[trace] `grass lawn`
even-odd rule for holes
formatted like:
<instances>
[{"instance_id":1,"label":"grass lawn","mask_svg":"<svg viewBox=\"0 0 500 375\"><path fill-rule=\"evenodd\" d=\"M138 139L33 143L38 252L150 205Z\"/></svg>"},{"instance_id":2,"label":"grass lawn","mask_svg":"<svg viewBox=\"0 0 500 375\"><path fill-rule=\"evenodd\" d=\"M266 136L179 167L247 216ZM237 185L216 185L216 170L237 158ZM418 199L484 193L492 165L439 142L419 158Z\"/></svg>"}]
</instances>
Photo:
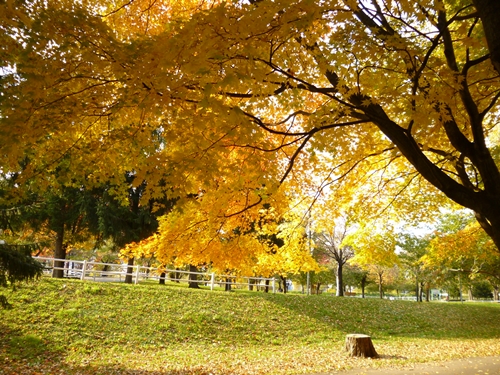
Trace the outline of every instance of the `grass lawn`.
<instances>
[{"instance_id":1,"label":"grass lawn","mask_svg":"<svg viewBox=\"0 0 500 375\"><path fill-rule=\"evenodd\" d=\"M298 374L375 367L404 367L416 362L438 361L456 358L500 355L500 303L422 303L373 299L337 298L330 295L308 296L301 295L266 294L262 292L191 290L177 284L160 285L149 283L135 285L44 279L34 284L23 285L14 292L3 290L13 309L0 311L0 374L135 374L169 374ZM349 358L344 351L343 344L347 333L363 333L371 335L375 347L381 357L377 359Z\"/></svg>"}]
</instances>

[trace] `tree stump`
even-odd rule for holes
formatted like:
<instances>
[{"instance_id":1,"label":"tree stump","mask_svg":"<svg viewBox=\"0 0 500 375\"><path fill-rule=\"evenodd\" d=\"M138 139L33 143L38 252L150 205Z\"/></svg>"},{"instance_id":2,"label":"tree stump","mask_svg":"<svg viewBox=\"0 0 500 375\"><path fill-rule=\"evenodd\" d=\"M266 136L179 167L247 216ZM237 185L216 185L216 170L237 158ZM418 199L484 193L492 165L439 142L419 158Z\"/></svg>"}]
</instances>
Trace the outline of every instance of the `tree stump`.
<instances>
[{"instance_id":1,"label":"tree stump","mask_svg":"<svg viewBox=\"0 0 500 375\"><path fill-rule=\"evenodd\" d=\"M346 336L345 347L347 351L351 356L362 357L379 357L372 343L370 336L362 334L350 334Z\"/></svg>"}]
</instances>

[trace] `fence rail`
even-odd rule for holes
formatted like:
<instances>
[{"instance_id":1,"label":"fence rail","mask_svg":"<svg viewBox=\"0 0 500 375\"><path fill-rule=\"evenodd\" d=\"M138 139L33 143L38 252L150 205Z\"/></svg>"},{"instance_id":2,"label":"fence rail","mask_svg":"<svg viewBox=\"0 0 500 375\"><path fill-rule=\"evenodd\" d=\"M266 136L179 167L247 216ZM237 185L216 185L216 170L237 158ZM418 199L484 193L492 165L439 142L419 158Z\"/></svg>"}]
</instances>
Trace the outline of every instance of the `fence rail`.
<instances>
[{"instance_id":1,"label":"fence rail","mask_svg":"<svg viewBox=\"0 0 500 375\"><path fill-rule=\"evenodd\" d=\"M228 275L220 275L208 272L193 272L174 269L168 269L137 265L130 266L126 264L107 263L83 260L60 259L47 257L35 257L44 267L44 273L49 276L55 270L62 270L65 277L72 278L77 278L81 280L106 281L124 281L127 275L132 279L134 284L138 284L142 280L161 280L179 282L196 283L210 286L211 291L217 286L224 286L228 285L238 287L246 286L253 289L271 288L272 292L276 293L276 282L274 278L251 277ZM190 275L196 275L196 279L189 278Z\"/></svg>"}]
</instances>

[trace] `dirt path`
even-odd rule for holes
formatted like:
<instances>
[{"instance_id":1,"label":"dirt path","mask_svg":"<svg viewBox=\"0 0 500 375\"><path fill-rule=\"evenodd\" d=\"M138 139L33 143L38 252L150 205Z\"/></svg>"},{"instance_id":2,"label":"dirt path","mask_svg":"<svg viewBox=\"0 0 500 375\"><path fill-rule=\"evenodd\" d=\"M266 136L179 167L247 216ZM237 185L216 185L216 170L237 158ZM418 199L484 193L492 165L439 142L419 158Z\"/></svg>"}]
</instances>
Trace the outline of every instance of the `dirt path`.
<instances>
[{"instance_id":1,"label":"dirt path","mask_svg":"<svg viewBox=\"0 0 500 375\"><path fill-rule=\"evenodd\" d=\"M414 366L403 369L359 369L340 372L317 374L315 375L332 375L334 374L345 375L429 375L439 374L440 375L500 375L500 357L488 357L486 358L469 358L437 363L421 364L415 364Z\"/></svg>"}]
</instances>

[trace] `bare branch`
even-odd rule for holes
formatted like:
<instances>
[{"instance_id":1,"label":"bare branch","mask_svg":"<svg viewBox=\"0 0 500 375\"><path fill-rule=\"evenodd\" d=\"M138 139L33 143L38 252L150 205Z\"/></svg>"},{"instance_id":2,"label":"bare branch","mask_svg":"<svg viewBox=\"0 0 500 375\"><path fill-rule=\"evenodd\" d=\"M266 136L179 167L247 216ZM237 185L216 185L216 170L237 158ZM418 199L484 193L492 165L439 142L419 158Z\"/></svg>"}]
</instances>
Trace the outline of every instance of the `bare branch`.
<instances>
[{"instance_id":1,"label":"bare branch","mask_svg":"<svg viewBox=\"0 0 500 375\"><path fill-rule=\"evenodd\" d=\"M296 149L289 162L288 168L283 176L280 181L280 184L284 182L291 171L294 165L295 160L305 146L313 135L313 133L307 135L300 146Z\"/></svg>"},{"instance_id":2,"label":"bare branch","mask_svg":"<svg viewBox=\"0 0 500 375\"><path fill-rule=\"evenodd\" d=\"M237 212L231 213L233 214L224 215L224 218L228 218L239 215L240 214L256 206L262 202L262 197L259 197L258 201L252 204L247 206L241 210Z\"/></svg>"},{"instance_id":3,"label":"bare branch","mask_svg":"<svg viewBox=\"0 0 500 375\"><path fill-rule=\"evenodd\" d=\"M480 115L483 119L485 115L495 106L497 102L500 97L500 90L494 97L490 103L480 114Z\"/></svg>"}]
</instances>

